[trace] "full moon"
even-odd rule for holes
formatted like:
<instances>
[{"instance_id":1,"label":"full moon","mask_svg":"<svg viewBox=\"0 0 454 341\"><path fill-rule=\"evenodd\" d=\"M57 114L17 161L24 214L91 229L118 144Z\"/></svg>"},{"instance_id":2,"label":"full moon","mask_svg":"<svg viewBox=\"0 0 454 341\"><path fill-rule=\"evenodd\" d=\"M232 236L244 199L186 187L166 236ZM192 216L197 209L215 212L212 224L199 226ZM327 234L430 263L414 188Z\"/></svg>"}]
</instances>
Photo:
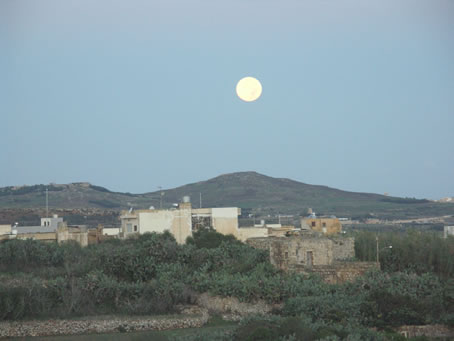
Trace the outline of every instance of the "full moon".
<instances>
[{"instance_id":1,"label":"full moon","mask_svg":"<svg viewBox=\"0 0 454 341\"><path fill-rule=\"evenodd\" d=\"M236 92L239 98L247 102L251 102L257 100L261 96L262 90L262 86L260 82L256 78L252 77L245 77L240 80L237 84L236 88Z\"/></svg>"}]
</instances>

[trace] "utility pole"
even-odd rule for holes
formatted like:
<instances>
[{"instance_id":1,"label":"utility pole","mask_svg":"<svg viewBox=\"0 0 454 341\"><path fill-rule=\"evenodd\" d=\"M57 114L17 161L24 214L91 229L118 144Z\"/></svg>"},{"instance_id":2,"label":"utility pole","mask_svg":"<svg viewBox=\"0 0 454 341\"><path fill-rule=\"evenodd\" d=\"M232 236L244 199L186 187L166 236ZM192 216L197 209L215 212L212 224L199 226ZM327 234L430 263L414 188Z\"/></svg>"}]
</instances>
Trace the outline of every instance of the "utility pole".
<instances>
[{"instance_id":1,"label":"utility pole","mask_svg":"<svg viewBox=\"0 0 454 341\"><path fill-rule=\"evenodd\" d=\"M48 189L46 186L46 218L48 218Z\"/></svg>"},{"instance_id":2,"label":"utility pole","mask_svg":"<svg viewBox=\"0 0 454 341\"><path fill-rule=\"evenodd\" d=\"M378 235L376 235L376 262L379 263L379 242Z\"/></svg>"},{"instance_id":3,"label":"utility pole","mask_svg":"<svg viewBox=\"0 0 454 341\"><path fill-rule=\"evenodd\" d=\"M158 188L160 191L160 208L162 211L162 199L165 193L162 191L162 187L160 186L158 186Z\"/></svg>"}]
</instances>

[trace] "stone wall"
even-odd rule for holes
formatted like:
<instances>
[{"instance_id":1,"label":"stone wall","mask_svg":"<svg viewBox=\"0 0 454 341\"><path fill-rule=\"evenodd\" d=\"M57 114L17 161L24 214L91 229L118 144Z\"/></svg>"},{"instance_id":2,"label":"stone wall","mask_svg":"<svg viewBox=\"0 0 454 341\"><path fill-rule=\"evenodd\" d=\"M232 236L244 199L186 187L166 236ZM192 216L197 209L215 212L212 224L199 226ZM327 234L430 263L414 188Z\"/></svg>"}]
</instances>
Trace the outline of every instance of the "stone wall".
<instances>
[{"instance_id":1,"label":"stone wall","mask_svg":"<svg viewBox=\"0 0 454 341\"><path fill-rule=\"evenodd\" d=\"M350 237L339 237L335 238L329 238L332 240L333 244L332 246L333 250L333 260L336 261L351 259L355 258L354 243L355 243L354 238Z\"/></svg>"},{"instance_id":2,"label":"stone wall","mask_svg":"<svg viewBox=\"0 0 454 341\"><path fill-rule=\"evenodd\" d=\"M330 265L320 266L315 266L311 269L303 268L305 269L296 269L294 270L306 273L315 273L320 275L326 282L335 284L336 283L342 283L355 280L358 277L363 275L367 272L373 269L378 269L377 263L373 262L337 262Z\"/></svg>"},{"instance_id":3,"label":"stone wall","mask_svg":"<svg viewBox=\"0 0 454 341\"><path fill-rule=\"evenodd\" d=\"M68 227L66 223L61 223L57 229L56 234L58 243L62 243L68 241L75 241L83 247L88 246L88 233L86 227Z\"/></svg>"},{"instance_id":4,"label":"stone wall","mask_svg":"<svg viewBox=\"0 0 454 341\"><path fill-rule=\"evenodd\" d=\"M36 336L64 335L106 333L131 331L160 330L184 328L194 328L203 326L208 320L208 315L207 311L196 307L191 308L183 311L183 315L178 317L154 316L126 317L107 316L102 318L73 320L47 320L43 321L39 320L30 321L0 322L0 338Z\"/></svg>"},{"instance_id":5,"label":"stone wall","mask_svg":"<svg viewBox=\"0 0 454 341\"><path fill-rule=\"evenodd\" d=\"M256 248L269 250L271 263L280 269L287 270L293 266L308 266L329 265L336 261L354 258L354 238L348 238L340 237L332 238L309 234L300 236L284 237L252 238L247 240L248 244Z\"/></svg>"},{"instance_id":6,"label":"stone wall","mask_svg":"<svg viewBox=\"0 0 454 341\"><path fill-rule=\"evenodd\" d=\"M247 240L248 244L256 248L268 250L271 263L278 268L285 271L292 271L306 273L317 273L323 277L326 282L333 283L339 283L352 280L373 268L377 268L377 264L373 262L360 262L344 261L354 258L354 238L338 237L326 237L312 234L297 236L285 237L252 238Z\"/></svg>"},{"instance_id":7,"label":"stone wall","mask_svg":"<svg viewBox=\"0 0 454 341\"><path fill-rule=\"evenodd\" d=\"M268 228L258 227L241 227L243 228L238 228L237 232L235 236L238 239L244 243L247 239L261 237L267 237L268 235Z\"/></svg>"},{"instance_id":8,"label":"stone wall","mask_svg":"<svg viewBox=\"0 0 454 341\"><path fill-rule=\"evenodd\" d=\"M423 325L421 326L403 326L399 327L396 331L407 338L412 338L416 337L423 336L434 338L445 338L454 339L454 328L443 325Z\"/></svg>"},{"instance_id":9,"label":"stone wall","mask_svg":"<svg viewBox=\"0 0 454 341\"><path fill-rule=\"evenodd\" d=\"M264 300L259 300L253 303L240 302L236 297L229 297L213 296L207 293L203 293L198 296L196 302L198 306L209 311L210 312L222 315L225 320L239 320L243 317L249 315L265 315L271 313L274 306L267 304Z\"/></svg>"}]
</instances>

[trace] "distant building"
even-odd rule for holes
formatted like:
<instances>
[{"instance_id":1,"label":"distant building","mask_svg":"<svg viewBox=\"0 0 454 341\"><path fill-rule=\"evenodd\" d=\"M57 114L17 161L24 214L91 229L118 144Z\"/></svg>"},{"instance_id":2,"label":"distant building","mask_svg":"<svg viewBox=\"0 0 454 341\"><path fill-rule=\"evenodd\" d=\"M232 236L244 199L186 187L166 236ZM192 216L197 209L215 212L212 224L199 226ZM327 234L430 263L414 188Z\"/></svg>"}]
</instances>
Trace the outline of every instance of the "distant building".
<instances>
[{"instance_id":1,"label":"distant building","mask_svg":"<svg viewBox=\"0 0 454 341\"><path fill-rule=\"evenodd\" d=\"M88 232L86 226L69 226L64 222L62 217L58 217L58 215L54 215L49 218L41 218L41 225L37 226L22 226L0 225L0 240L19 239L25 240L27 239L38 240L48 242L56 242L60 243L71 240L78 242L82 246L88 246Z\"/></svg>"},{"instance_id":2,"label":"distant building","mask_svg":"<svg viewBox=\"0 0 454 341\"><path fill-rule=\"evenodd\" d=\"M13 230L15 230L17 234L38 233L47 233L56 232L57 229L59 225L63 223L63 219L62 217L58 217L55 213L52 217L48 218L41 218L41 225L37 226L18 226L13 228Z\"/></svg>"},{"instance_id":3,"label":"distant building","mask_svg":"<svg viewBox=\"0 0 454 341\"><path fill-rule=\"evenodd\" d=\"M444 226L444 236L445 240L448 236L454 236L454 226Z\"/></svg>"},{"instance_id":4,"label":"distant building","mask_svg":"<svg viewBox=\"0 0 454 341\"><path fill-rule=\"evenodd\" d=\"M157 209L135 210L123 211L120 217L121 223L120 236L124 238L135 235L150 232L156 232L161 233L167 230L173 235L179 244L183 244L189 236L200 229L211 228L220 233L226 235L232 235L239 240L245 242L248 238L278 236L284 236L290 231L295 230L294 226L283 226L280 224L265 224L264 220L260 224L249 227L239 227L238 218L241 213L241 209L236 207L210 208L192 208L191 202L184 202L179 204L177 208L171 209Z\"/></svg>"},{"instance_id":5,"label":"distant building","mask_svg":"<svg viewBox=\"0 0 454 341\"><path fill-rule=\"evenodd\" d=\"M330 265L337 261L349 259L353 259L355 255L354 250L354 238L332 237L329 238L317 233L300 233L285 238L279 237L257 238L252 238L247 241L248 244L261 249L266 249L270 251L270 258L273 265L283 270L288 270L296 266L300 266L311 267L321 265Z\"/></svg>"},{"instance_id":6,"label":"distant building","mask_svg":"<svg viewBox=\"0 0 454 341\"><path fill-rule=\"evenodd\" d=\"M326 282L335 283L349 281L366 272L374 268L378 268L378 264L374 262L355 262L351 260L355 257L354 246L354 238L337 236L325 236L321 233L310 230L300 230L287 233L287 237L251 238L247 240L248 244L256 248L266 250L269 252L271 263L276 267L282 270L305 273L318 273Z\"/></svg>"},{"instance_id":7,"label":"distant building","mask_svg":"<svg viewBox=\"0 0 454 341\"><path fill-rule=\"evenodd\" d=\"M309 229L313 231L320 232L326 235L330 235L337 234L342 232L342 225L338 218L330 217L315 217L315 213L310 216L305 218L301 218L301 229Z\"/></svg>"},{"instance_id":8,"label":"distant building","mask_svg":"<svg viewBox=\"0 0 454 341\"><path fill-rule=\"evenodd\" d=\"M57 229L56 235L58 244L69 241L75 241L79 244L84 247L88 245L88 231L85 226L77 227L68 227L66 223L61 223Z\"/></svg>"},{"instance_id":9,"label":"distant building","mask_svg":"<svg viewBox=\"0 0 454 341\"><path fill-rule=\"evenodd\" d=\"M12 225L0 225L0 235L7 235L11 234L12 229L11 226Z\"/></svg>"},{"instance_id":10,"label":"distant building","mask_svg":"<svg viewBox=\"0 0 454 341\"><path fill-rule=\"evenodd\" d=\"M218 232L226 235L231 234L235 236L239 236L238 217L241 213L241 209L236 207L212 208L192 208L191 202L183 202L175 209L155 209L128 211L123 211L120 217L121 221L121 236L126 237L136 234L141 234L149 232L163 232L167 230L172 233L178 243L182 244L185 243L187 237L192 236L192 233L199 229L211 227Z\"/></svg>"}]
</instances>

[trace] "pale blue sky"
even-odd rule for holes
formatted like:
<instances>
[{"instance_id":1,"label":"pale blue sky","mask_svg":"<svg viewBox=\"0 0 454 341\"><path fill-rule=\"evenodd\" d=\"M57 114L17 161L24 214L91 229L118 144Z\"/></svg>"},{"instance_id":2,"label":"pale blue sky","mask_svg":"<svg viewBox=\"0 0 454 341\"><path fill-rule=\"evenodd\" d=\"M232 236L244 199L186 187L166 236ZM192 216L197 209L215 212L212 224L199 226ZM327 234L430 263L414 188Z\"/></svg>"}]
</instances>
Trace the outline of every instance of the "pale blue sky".
<instances>
[{"instance_id":1,"label":"pale blue sky","mask_svg":"<svg viewBox=\"0 0 454 341\"><path fill-rule=\"evenodd\" d=\"M2 129L0 156L0 186L56 182L61 183L86 181L118 191L145 192L203 180L225 173L252 170L269 175L348 190L432 198L454 195L454 1L450 0L335 0L215 0L77 0L0 0L0 125ZM257 102L244 103L235 96L235 83L244 76L254 76L263 83L263 95Z\"/></svg>"}]
</instances>

